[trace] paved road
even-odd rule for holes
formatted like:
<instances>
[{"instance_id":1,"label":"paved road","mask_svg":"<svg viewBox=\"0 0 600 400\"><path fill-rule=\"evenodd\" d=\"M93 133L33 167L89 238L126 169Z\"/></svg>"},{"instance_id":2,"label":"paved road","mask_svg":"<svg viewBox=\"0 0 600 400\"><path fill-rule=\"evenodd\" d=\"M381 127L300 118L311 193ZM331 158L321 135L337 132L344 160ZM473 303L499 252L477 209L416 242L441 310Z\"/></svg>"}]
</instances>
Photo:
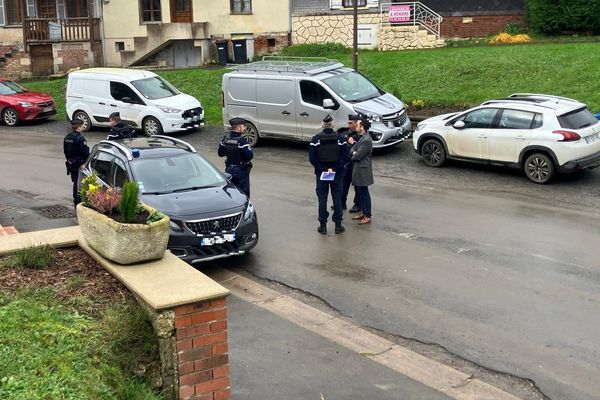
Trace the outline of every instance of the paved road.
<instances>
[{"instance_id":1,"label":"paved road","mask_svg":"<svg viewBox=\"0 0 600 400\"><path fill-rule=\"evenodd\" d=\"M317 234L315 195L305 145L267 143L257 148L252 190L261 226L261 242L251 255L226 261L227 265L246 270L261 279L272 280L315 295L356 322L393 335L439 345L454 354L493 370L531 379L552 399L595 399L600 391L600 293L600 252L598 248L600 227L600 169L560 178L555 184L544 186L531 184L517 172L455 163L441 169L426 168L412 151L408 142L375 158L374 225L359 228L347 220L348 231L341 236ZM60 147L63 134L52 126L66 127L63 121L15 130L0 129L0 166L2 172L2 187L60 196L68 204L68 178L63 174ZM217 163L214 150L221 133L216 129L180 135L204 151ZM107 132L93 132L86 135L91 143L100 140ZM35 167L36 173L28 172L24 165Z\"/></svg>"}]
</instances>

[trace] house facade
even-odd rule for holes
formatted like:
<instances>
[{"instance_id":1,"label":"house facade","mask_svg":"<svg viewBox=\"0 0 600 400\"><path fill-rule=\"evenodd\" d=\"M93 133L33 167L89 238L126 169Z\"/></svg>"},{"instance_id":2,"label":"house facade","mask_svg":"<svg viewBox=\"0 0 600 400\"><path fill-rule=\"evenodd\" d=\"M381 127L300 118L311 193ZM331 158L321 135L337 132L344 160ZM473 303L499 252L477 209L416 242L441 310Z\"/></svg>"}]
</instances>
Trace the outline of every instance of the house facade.
<instances>
[{"instance_id":1,"label":"house facade","mask_svg":"<svg viewBox=\"0 0 600 400\"><path fill-rule=\"evenodd\" d=\"M67 72L70 68L102 65L101 20L101 7L100 0L0 0L0 73L4 76L16 79L34 76L45 76L59 72Z\"/></svg>"},{"instance_id":2,"label":"house facade","mask_svg":"<svg viewBox=\"0 0 600 400\"><path fill-rule=\"evenodd\" d=\"M288 1L257 0L143 0L104 0L103 12L104 32L104 58L107 66L123 67L148 65L181 68L203 65L208 62L218 60L216 42L223 43L229 48L229 59L233 57L233 45L229 39L240 39L245 46L246 58L251 60L253 56L278 50L287 45L290 30L289 5Z\"/></svg>"}]
</instances>

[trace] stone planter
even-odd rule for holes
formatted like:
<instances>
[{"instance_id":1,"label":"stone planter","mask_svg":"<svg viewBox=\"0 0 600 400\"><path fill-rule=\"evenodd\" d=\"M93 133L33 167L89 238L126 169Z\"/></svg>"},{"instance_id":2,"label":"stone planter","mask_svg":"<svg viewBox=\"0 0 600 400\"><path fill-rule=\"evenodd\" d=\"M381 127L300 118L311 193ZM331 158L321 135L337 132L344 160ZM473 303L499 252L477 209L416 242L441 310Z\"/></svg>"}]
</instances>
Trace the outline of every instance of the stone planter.
<instances>
[{"instance_id":1,"label":"stone planter","mask_svg":"<svg viewBox=\"0 0 600 400\"><path fill-rule=\"evenodd\" d=\"M105 258L120 264L130 264L162 258L166 250L169 237L169 220L167 216L156 222L149 224L131 224L119 223L111 218L79 203L76 208L77 215L82 235L86 242L95 250ZM142 206L151 213L156 211L147 205Z\"/></svg>"}]
</instances>

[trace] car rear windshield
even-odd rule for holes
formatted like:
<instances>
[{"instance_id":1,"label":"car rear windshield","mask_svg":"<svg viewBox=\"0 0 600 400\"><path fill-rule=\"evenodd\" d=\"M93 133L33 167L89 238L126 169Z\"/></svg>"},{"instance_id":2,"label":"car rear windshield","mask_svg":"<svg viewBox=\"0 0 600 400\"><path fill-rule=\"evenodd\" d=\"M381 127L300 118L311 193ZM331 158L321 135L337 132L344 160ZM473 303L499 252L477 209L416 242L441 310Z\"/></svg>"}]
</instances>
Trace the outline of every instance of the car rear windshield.
<instances>
[{"instance_id":1,"label":"car rear windshield","mask_svg":"<svg viewBox=\"0 0 600 400\"><path fill-rule=\"evenodd\" d=\"M188 190L193 190L201 188L219 186L225 183L226 179L222 175L219 170L202 157L196 153L187 153L171 156L163 156L155 158L139 158L132 161L131 165L134 177L138 182L142 193L169 193Z\"/></svg>"},{"instance_id":2,"label":"car rear windshield","mask_svg":"<svg viewBox=\"0 0 600 400\"><path fill-rule=\"evenodd\" d=\"M590 126L594 125L599 122L597 118L586 108L582 108L562 115L557 118L561 127L567 129L581 129Z\"/></svg>"},{"instance_id":3,"label":"car rear windshield","mask_svg":"<svg viewBox=\"0 0 600 400\"><path fill-rule=\"evenodd\" d=\"M27 91L26 89L14 82L6 81L4 82L0 82L0 95L10 95L18 93L22 93Z\"/></svg>"},{"instance_id":4,"label":"car rear windshield","mask_svg":"<svg viewBox=\"0 0 600 400\"><path fill-rule=\"evenodd\" d=\"M349 72L323 79L323 82L333 90L338 95L343 99L350 102L359 102L378 97L384 94L376 85L360 74L354 71Z\"/></svg>"},{"instance_id":5,"label":"car rear windshield","mask_svg":"<svg viewBox=\"0 0 600 400\"><path fill-rule=\"evenodd\" d=\"M180 92L168 82L159 76L132 81L132 83L137 90L146 98L152 100L165 98L173 96L178 95Z\"/></svg>"}]
</instances>

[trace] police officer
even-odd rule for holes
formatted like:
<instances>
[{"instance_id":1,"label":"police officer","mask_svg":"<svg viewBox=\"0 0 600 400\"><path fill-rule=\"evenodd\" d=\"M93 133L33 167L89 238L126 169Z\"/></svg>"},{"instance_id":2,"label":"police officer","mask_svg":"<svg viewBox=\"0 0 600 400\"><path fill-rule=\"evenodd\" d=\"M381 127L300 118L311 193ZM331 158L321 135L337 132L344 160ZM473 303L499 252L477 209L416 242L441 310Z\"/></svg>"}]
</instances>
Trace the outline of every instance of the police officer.
<instances>
[{"instance_id":1,"label":"police officer","mask_svg":"<svg viewBox=\"0 0 600 400\"><path fill-rule=\"evenodd\" d=\"M77 184L79 167L85 162L89 155L89 148L85 139L81 134L84 122L78 119L71 120L72 131L66 135L63 141L63 146L64 154L66 159L65 163L67 170L67 174L70 175L73 185L73 200L75 207L80 201Z\"/></svg>"},{"instance_id":2,"label":"police officer","mask_svg":"<svg viewBox=\"0 0 600 400\"><path fill-rule=\"evenodd\" d=\"M322 234L327 234L327 228L326 224L329 216L327 209L327 201L330 188L332 196L334 208L334 212L332 218L335 224L335 233L339 234L345 231L345 227L342 225L343 215L341 199L344 176L344 165L348 160L348 148L344 137L333 130L333 118L328 114L323 120L323 130L312 138L309 148L309 160L314 168L316 179L316 192L318 199L319 220L320 224L317 231ZM333 180L323 180L322 177L323 172L335 172L335 176Z\"/></svg>"},{"instance_id":3,"label":"police officer","mask_svg":"<svg viewBox=\"0 0 600 400\"><path fill-rule=\"evenodd\" d=\"M250 181L249 176L252 165L251 161L253 157L253 153L251 147L246 139L242 135L245 130L245 120L241 118L234 118L228 121L231 127L231 132L220 141L217 154L221 157L226 157L225 163L226 167L225 171L232 176L231 181L243 192L249 197L250 195Z\"/></svg>"},{"instance_id":4,"label":"police officer","mask_svg":"<svg viewBox=\"0 0 600 400\"><path fill-rule=\"evenodd\" d=\"M127 124L123 123L120 117L120 112L114 112L109 115L109 119L112 126L106 140L116 140L129 138L129 139L137 137L135 131L132 127Z\"/></svg>"}]
</instances>

